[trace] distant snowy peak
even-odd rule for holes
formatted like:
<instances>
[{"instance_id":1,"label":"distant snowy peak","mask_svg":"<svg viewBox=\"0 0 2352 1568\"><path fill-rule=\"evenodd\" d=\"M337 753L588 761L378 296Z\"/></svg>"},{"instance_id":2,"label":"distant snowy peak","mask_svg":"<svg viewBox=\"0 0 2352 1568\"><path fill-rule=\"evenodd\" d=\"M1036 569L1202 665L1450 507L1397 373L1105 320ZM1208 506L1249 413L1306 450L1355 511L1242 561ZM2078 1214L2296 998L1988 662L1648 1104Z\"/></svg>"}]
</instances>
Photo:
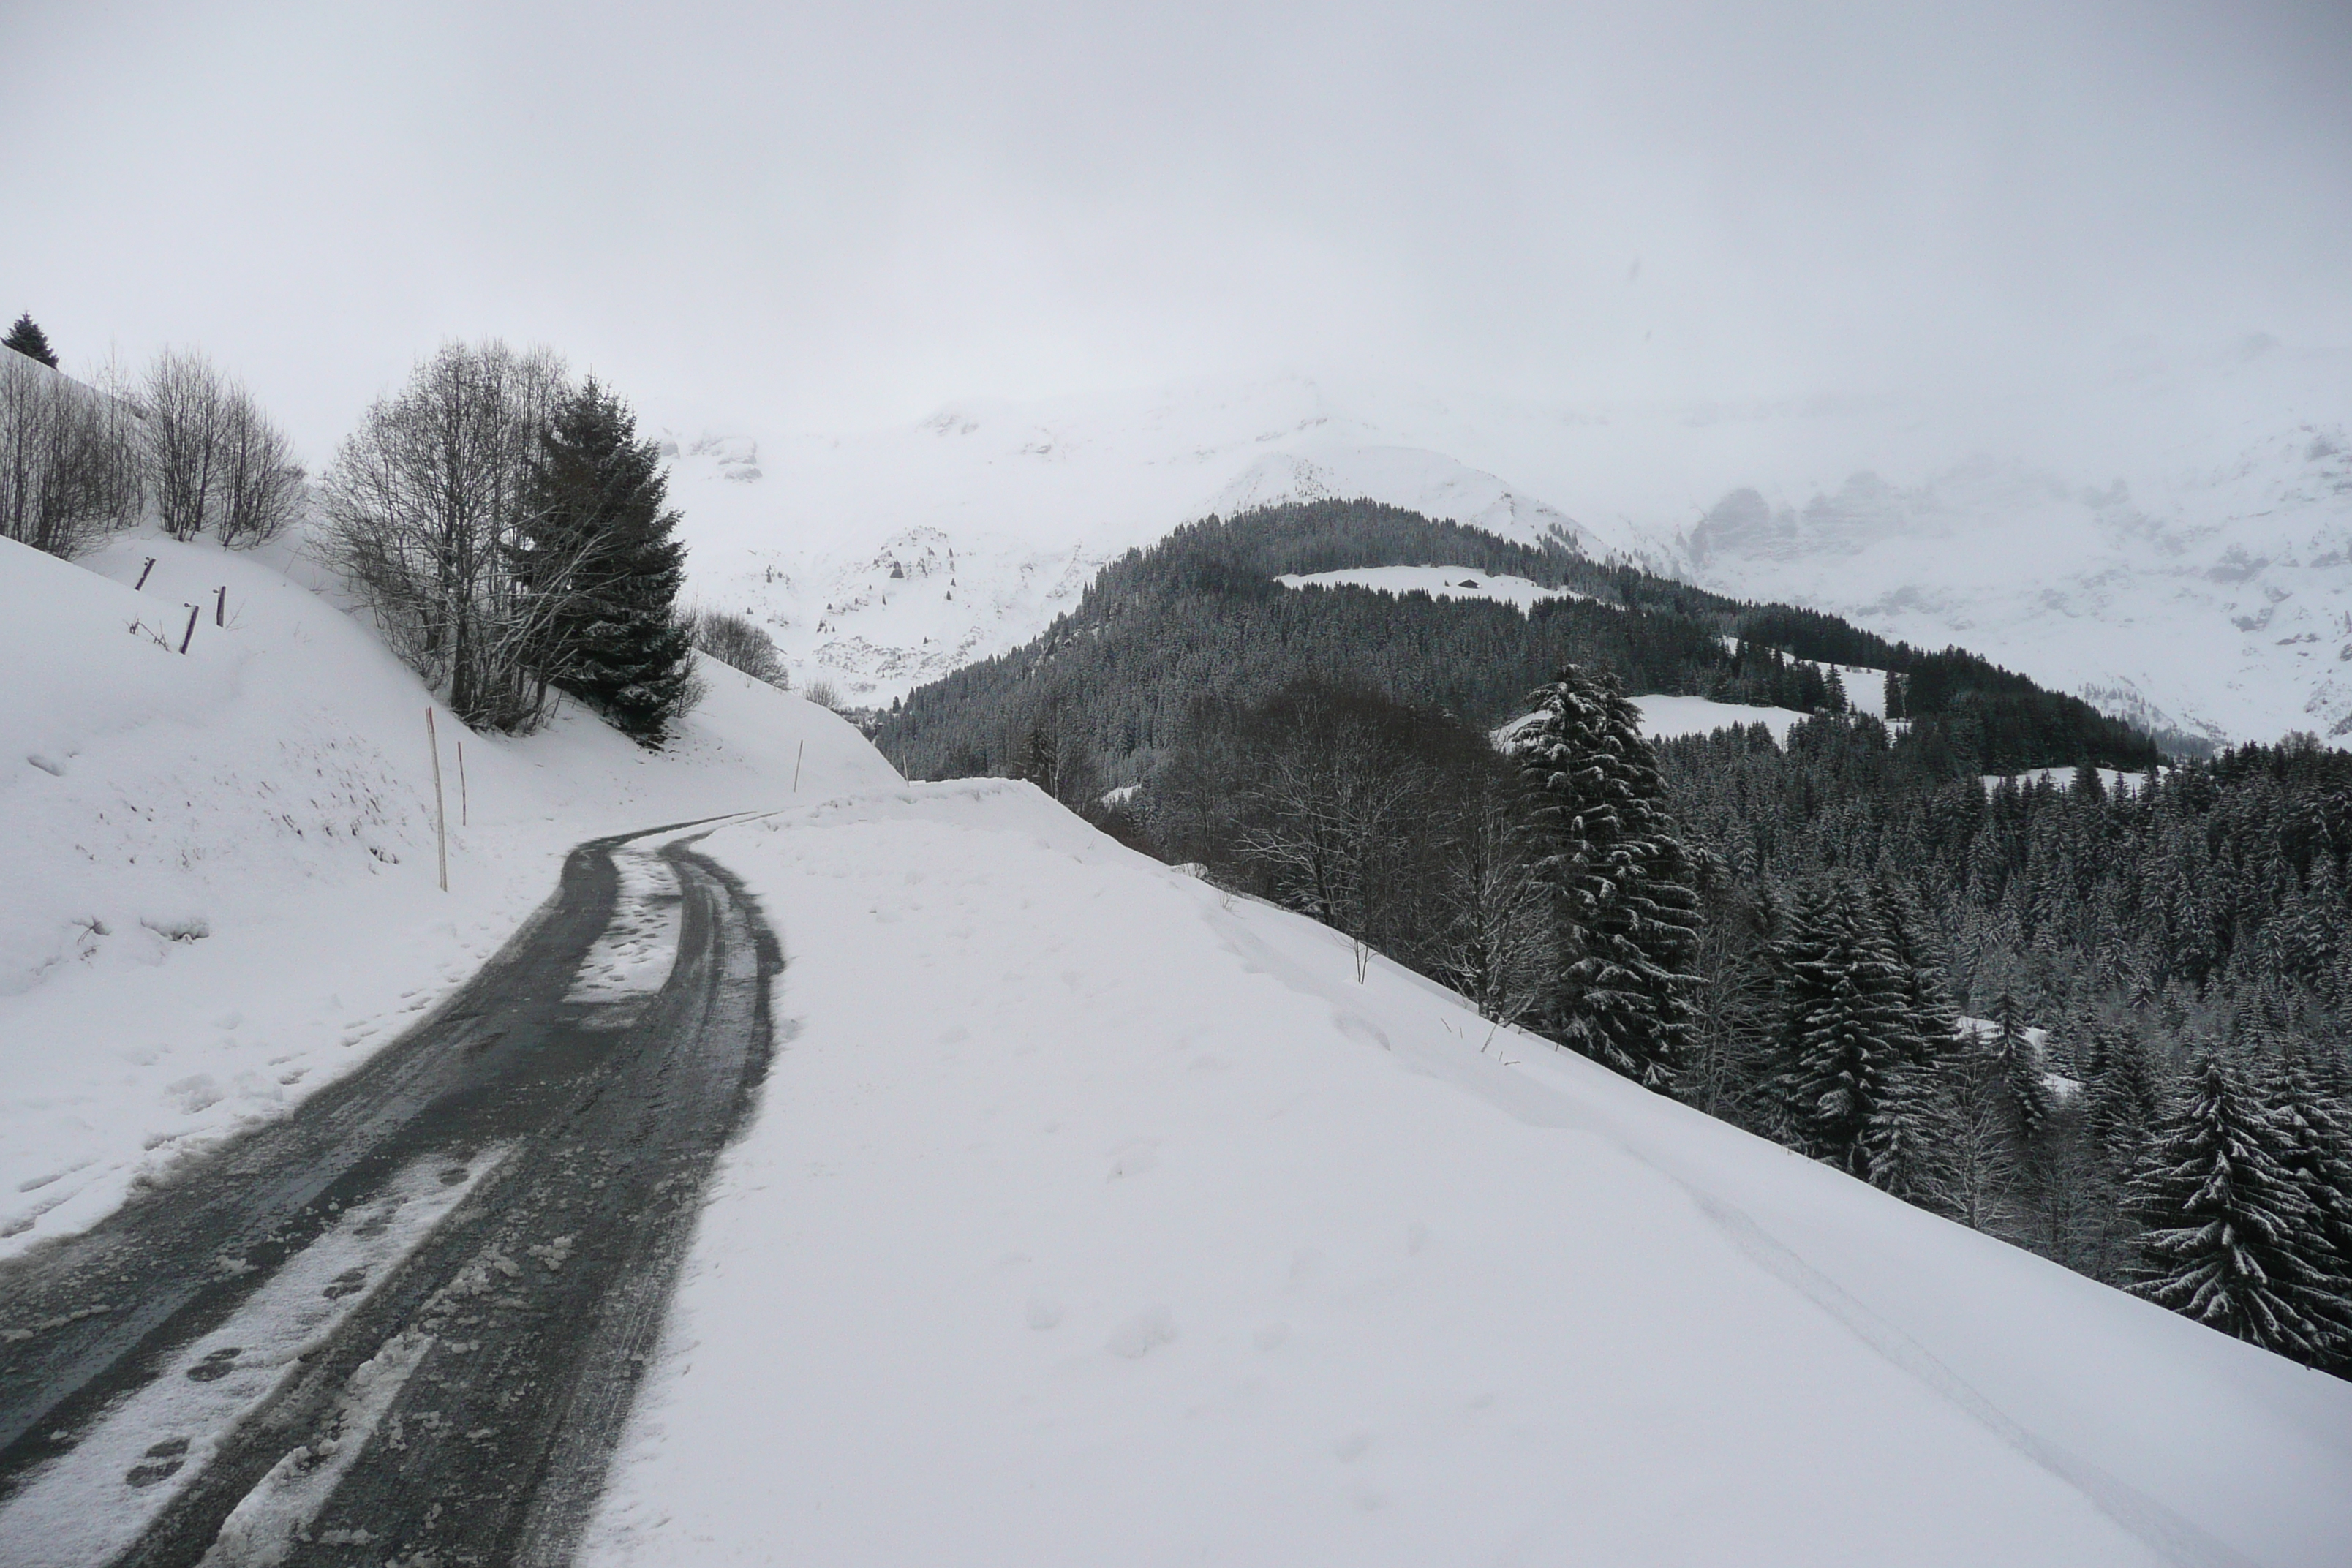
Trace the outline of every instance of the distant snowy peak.
<instances>
[{"instance_id":1,"label":"distant snowy peak","mask_svg":"<svg viewBox=\"0 0 2352 1568\"><path fill-rule=\"evenodd\" d=\"M766 623L799 679L828 679L852 701L882 703L961 664L1019 647L1076 604L1098 567L1195 519L1290 501L1367 498L1531 544L1557 542L1748 599L1815 606L1921 647L1959 645L2137 722L2218 739L2271 739L2292 728L2352 738L2352 354L2318 351L2191 364L2081 393L2097 420L2034 434L2043 458L1963 457L1966 420L1887 399L1757 408L1734 418L1687 408L1575 409L1335 388L1301 375L1021 404L966 399L908 425L856 436L751 438L725 431L668 434L673 500L686 514L691 594Z\"/></svg>"},{"instance_id":2,"label":"distant snowy peak","mask_svg":"<svg viewBox=\"0 0 2352 1568\"><path fill-rule=\"evenodd\" d=\"M2047 470L1978 458L1907 487L1864 471L1795 502L1745 487L1727 493L1679 539L1681 574L1720 591L1813 605L1924 647L1958 642L2138 724L2223 741L2272 738L2298 728L2342 742L2352 730L2352 439L2342 426L2294 421L2215 460L2185 464L2140 483L2074 484Z\"/></svg>"},{"instance_id":3,"label":"distant snowy peak","mask_svg":"<svg viewBox=\"0 0 2352 1568\"><path fill-rule=\"evenodd\" d=\"M1149 547L1188 521L1289 502L1363 498L1473 527L1517 542L1586 548L1586 536L1569 515L1509 481L1342 412L1317 383L1295 376L1244 385L1028 405L968 400L906 426L861 437L760 443L740 435L664 431L660 448L672 461L672 499L687 518L691 595L765 625L799 680L825 679L854 703L882 703L965 664L1022 646L1077 604L1096 572L1130 548Z\"/></svg>"},{"instance_id":4,"label":"distant snowy peak","mask_svg":"<svg viewBox=\"0 0 2352 1568\"><path fill-rule=\"evenodd\" d=\"M1370 499L1527 544L1557 543L1587 553L1589 542L1566 512L1517 490L1497 477L1435 452L1403 447L1339 447L1317 445L1303 450L1276 452L1261 457L1215 493L1202 510L1228 515L1273 505L1328 500Z\"/></svg>"},{"instance_id":5,"label":"distant snowy peak","mask_svg":"<svg viewBox=\"0 0 2352 1568\"><path fill-rule=\"evenodd\" d=\"M684 439L674 433L664 430L656 443L661 455L674 460L683 458L707 458L717 477L736 483L755 483L764 476L759 466L758 442L747 437L706 435Z\"/></svg>"}]
</instances>

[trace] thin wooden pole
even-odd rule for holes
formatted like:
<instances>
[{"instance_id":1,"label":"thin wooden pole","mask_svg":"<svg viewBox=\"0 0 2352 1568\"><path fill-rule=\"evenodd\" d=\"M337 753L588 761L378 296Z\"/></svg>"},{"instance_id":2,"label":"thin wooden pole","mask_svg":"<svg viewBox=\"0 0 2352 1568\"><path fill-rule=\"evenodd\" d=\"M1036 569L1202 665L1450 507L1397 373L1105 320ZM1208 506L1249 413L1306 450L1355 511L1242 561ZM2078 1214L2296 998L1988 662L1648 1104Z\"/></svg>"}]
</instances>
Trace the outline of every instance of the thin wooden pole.
<instances>
[{"instance_id":1,"label":"thin wooden pole","mask_svg":"<svg viewBox=\"0 0 2352 1568\"><path fill-rule=\"evenodd\" d=\"M200 614L200 606L193 605L187 606L190 611L189 618L179 650L183 656L186 653L192 640L194 628Z\"/></svg>"},{"instance_id":2,"label":"thin wooden pole","mask_svg":"<svg viewBox=\"0 0 2352 1568\"><path fill-rule=\"evenodd\" d=\"M137 581L134 584L134 592L143 590L143 585L156 563L157 558L148 556Z\"/></svg>"},{"instance_id":3,"label":"thin wooden pole","mask_svg":"<svg viewBox=\"0 0 2352 1568\"><path fill-rule=\"evenodd\" d=\"M226 584L216 590L216 626L225 626L225 608Z\"/></svg>"},{"instance_id":4,"label":"thin wooden pole","mask_svg":"<svg viewBox=\"0 0 2352 1568\"><path fill-rule=\"evenodd\" d=\"M433 710L429 706L425 710L436 802L439 889L446 892L448 888L446 834L446 810L444 803L442 778L437 748L437 739Z\"/></svg>"},{"instance_id":5,"label":"thin wooden pole","mask_svg":"<svg viewBox=\"0 0 2352 1568\"><path fill-rule=\"evenodd\" d=\"M805 748L805 741L802 740L796 751L795 770L793 777L793 791L796 794L802 762Z\"/></svg>"},{"instance_id":6,"label":"thin wooden pole","mask_svg":"<svg viewBox=\"0 0 2352 1568\"><path fill-rule=\"evenodd\" d=\"M461 790L461 827L469 826L469 807L466 769L464 760L462 737L455 742Z\"/></svg>"}]
</instances>

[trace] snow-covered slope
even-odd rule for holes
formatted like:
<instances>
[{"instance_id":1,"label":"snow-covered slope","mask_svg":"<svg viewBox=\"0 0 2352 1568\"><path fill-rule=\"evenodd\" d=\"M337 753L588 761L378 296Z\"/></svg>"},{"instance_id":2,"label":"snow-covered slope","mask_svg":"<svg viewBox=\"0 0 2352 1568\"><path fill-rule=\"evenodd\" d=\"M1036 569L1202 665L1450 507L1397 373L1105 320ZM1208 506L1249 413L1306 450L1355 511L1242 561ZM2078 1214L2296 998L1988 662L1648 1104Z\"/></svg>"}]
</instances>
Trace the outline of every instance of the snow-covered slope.
<instances>
[{"instance_id":1,"label":"snow-covered slope","mask_svg":"<svg viewBox=\"0 0 2352 1568\"><path fill-rule=\"evenodd\" d=\"M176 1160L257 1117L273 1116L352 1067L461 979L551 889L563 850L590 835L773 805L789 797L792 770L805 742L801 789L814 793L896 778L854 729L818 708L706 662L710 694L667 753L652 757L577 712L522 742L467 734L445 710L436 714L450 833L449 892L438 890L425 691L366 628L304 584L310 574L289 550L247 554L138 534L74 564L0 540L0 1256L91 1221ZM177 651L193 605L199 614L186 653Z\"/></svg>"},{"instance_id":2,"label":"snow-covered slope","mask_svg":"<svg viewBox=\"0 0 2352 1568\"><path fill-rule=\"evenodd\" d=\"M789 954L774 1006L792 1041L771 1072L758 1124L728 1162L587 1561L826 1564L1541 1563L2336 1565L2352 1539L2352 1389L1921 1212L1477 1016L1446 992L1376 959L1361 977L1347 940L1297 916L1229 896L1118 847L1025 785L992 781L869 792L720 831L706 846L751 881Z\"/></svg>"},{"instance_id":3,"label":"snow-covered slope","mask_svg":"<svg viewBox=\"0 0 2352 1568\"><path fill-rule=\"evenodd\" d=\"M829 678L854 700L882 700L963 663L1018 646L1072 606L1100 563L1194 517L1280 500L1362 495L1520 539L1569 538L1594 555L1621 554L1739 596L1811 604L1925 646L1956 642L2126 717L2210 734L2269 739L2292 727L2352 735L2352 355L2258 342L2201 360L2128 367L2095 384L2029 388L1971 405L1887 397L1576 409L1495 397L1446 397L1297 377L1023 405L972 402L898 429L844 438L678 437L675 488L695 546L694 590L708 602L767 623L801 676Z\"/></svg>"}]
</instances>

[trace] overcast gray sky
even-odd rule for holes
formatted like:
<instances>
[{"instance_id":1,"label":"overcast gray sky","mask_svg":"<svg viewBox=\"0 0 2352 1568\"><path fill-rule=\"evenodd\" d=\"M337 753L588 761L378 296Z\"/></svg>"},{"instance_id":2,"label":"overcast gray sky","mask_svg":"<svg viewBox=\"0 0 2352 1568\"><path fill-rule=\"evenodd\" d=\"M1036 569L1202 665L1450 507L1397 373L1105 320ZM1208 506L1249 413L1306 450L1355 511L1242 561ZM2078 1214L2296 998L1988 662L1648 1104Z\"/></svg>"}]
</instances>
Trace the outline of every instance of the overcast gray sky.
<instances>
[{"instance_id":1,"label":"overcast gray sky","mask_svg":"<svg viewBox=\"0 0 2352 1568\"><path fill-rule=\"evenodd\" d=\"M416 356L450 335L548 342L641 399L741 421L851 427L915 416L967 393L1023 396L1286 368L1601 402L1998 385L2263 331L2300 344L2352 341L2352 5L2312 3L1956 5L887 5L103 4L101 0L0 0L0 311L33 310L72 366L111 343L136 359L165 342L199 344L259 390L315 459Z\"/></svg>"}]
</instances>

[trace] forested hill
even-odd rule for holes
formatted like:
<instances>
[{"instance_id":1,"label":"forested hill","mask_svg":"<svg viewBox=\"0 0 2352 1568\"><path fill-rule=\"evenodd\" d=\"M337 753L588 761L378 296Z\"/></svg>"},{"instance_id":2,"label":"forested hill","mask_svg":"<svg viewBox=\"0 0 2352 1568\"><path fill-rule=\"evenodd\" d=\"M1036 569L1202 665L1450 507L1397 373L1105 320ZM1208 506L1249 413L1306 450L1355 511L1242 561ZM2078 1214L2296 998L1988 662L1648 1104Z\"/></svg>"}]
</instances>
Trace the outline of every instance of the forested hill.
<instances>
[{"instance_id":1,"label":"forested hill","mask_svg":"<svg viewBox=\"0 0 2352 1568\"><path fill-rule=\"evenodd\" d=\"M1002 773L1040 743L1082 764L1076 772L1112 784L1140 779L1202 700L1252 702L1306 675L1350 680L1399 702L1439 710L1485 728L1516 716L1528 691L1569 661L1612 670L1630 690L1822 710L1838 705L1817 659L1891 670L1912 730L1902 742L1935 768L1967 773L2090 763L2137 771L2158 760L2147 735L1959 648L1929 653L1880 638L1834 617L1780 605L1751 605L1625 566L1594 562L1558 544L1529 546L1372 501L1354 500L1288 505L1196 522L1106 567L1074 610L1030 644L917 689L881 718L877 741L910 778ZM1378 593L1360 586L1286 588L1276 577L1394 565L1437 565L1524 578L1570 593L1523 612L1506 604Z\"/></svg>"}]
</instances>

